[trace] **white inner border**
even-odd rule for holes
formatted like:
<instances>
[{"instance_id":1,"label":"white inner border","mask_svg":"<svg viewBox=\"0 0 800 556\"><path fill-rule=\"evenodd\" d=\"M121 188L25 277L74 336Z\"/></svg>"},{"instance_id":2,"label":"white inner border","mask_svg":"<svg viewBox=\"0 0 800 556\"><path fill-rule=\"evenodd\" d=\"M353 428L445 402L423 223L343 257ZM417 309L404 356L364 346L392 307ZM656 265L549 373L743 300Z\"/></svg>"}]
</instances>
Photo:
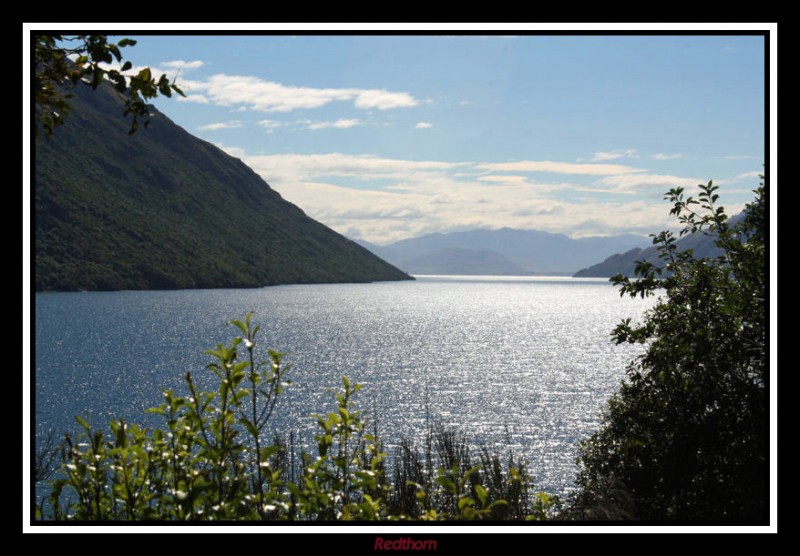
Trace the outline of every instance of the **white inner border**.
<instances>
[{"instance_id":1,"label":"white inner border","mask_svg":"<svg viewBox=\"0 0 800 556\"><path fill-rule=\"evenodd\" d=\"M254 533L253 528L248 526L180 527L158 526L31 526L30 517L31 365L31 239L30 108L30 31L54 29L90 31L94 30L179 32L192 31L234 32L273 31L306 33L318 31L463 32L485 31L490 34L533 31L562 32L603 31L610 33L621 31L735 32L769 30L769 135L770 311L770 402L771 418L770 441L770 526L585 526L526 526L518 524L481 526L478 522L467 527L439 525L347 526L328 525L290 526L260 526L259 532L310 534L319 533L380 534L393 539L409 533L422 541L426 535L500 533L621 533L625 532L694 533L777 533L777 391L778 387L777 356L778 319L777 310L777 55L777 23L610 23L606 24L576 23L543 24L539 23L345 23L339 24L317 23L206 23L190 24L168 23L23 23L23 378L23 533L115 533L148 532L191 533Z\"/></svg>"}]
</instances>

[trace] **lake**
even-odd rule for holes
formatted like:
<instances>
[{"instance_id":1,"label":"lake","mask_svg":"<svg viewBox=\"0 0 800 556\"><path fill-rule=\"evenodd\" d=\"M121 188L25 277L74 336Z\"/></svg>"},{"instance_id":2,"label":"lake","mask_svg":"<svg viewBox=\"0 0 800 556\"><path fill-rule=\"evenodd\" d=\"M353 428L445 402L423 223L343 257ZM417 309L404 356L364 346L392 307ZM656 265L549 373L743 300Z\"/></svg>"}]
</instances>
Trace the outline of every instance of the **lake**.
<instances>
[{"instance_id":1,"label":"lake","mask_svg":"<svg viewBox=\"0 0 800 556\"><path fill-rule=\"evenodd\" d=\"M537 487L561 494L573 487L577 443L598 426L598 413L624 377L627 363L641 350L640 346L615 346L609 332L622 318L639 316L654 301L623 299L606 279L526 277L422 277L413 282L283 286L258 289L36 294L35 301L35 430L38 437L53 429L58 433L77 429L73 416L79 413L100 427L114 417L151 425L161 424L158 418L143 411L162 402L161 391L169 387L183 395L186 370L210 388L213 382L205 367L212 359L202 353L220 342L229 343L237 329L225 323L254 310L253 321L261 325L261 346L285 352L293 383L278 406L274 429L284 432L294 430L307 439L317 424L309 415L334 408L334 400L325 388L339 386L341 374L365 385L360 395L360 406L375 419L385 444L392 447L402 434L420 435L424 429L427 406L433 419L464 429L473 443L512 449L529 463Z\"/></svg>"}]
</instances>

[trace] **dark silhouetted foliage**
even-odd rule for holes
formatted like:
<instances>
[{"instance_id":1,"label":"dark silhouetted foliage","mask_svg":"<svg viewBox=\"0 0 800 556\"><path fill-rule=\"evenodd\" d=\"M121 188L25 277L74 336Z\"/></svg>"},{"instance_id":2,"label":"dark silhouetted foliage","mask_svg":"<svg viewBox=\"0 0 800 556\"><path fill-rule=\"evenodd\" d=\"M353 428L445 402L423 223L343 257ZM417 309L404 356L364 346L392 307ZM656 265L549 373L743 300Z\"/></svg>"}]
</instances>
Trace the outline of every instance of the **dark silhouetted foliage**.
<instances>
[{"instance_id":1,"label":"dark silhouetted foliage","mask_svg":"<svg viewBox=\"0 0 800 556\"><path fill-rule=\"evenodd\" d=\"M143 68L134 73L127 74L133 67L133 62L124 60L120 49L136 45L136 40L124 38L115 43L109 41L107 35L50 35L38 34L33 36L34 86L34 97L36 124L35 131L38 138L40 128L48 138L56 127L64 124L64 117L71 108L68 100L74 96L71 90L85 86L95 90L103 83L111 83L123 104L122 116L132 116L128 134L136 133L140 119L146 128L149 123L150 111L147 101L160 96L171 97L174 92L184 97L182 90L163 73L157 80L149 68ZM119 65L118 70L111 66L115 62Z\"/></svg>"},{"instance_id":2,"label":"dark silhouetted foliage","mask_svg":"<svg viewBox=\"0 0 800 556\"><path fill-rule=\"evenodd\" d=\"M765 520L768 500L767 465L767 412L766 319L765 188L761 183L740 224L730 225L724 210L717 206L717 186L701 184L699 198L685 198L681 187L666 194L686 234L714 234L721 254L712 258L695 258L691 250L677 250L675 236L666 231L653 238L660 251L661 266L644 261L637 265L635 280L619 275L612 279L621 289L621 295L662 297L639 325L626 320L613 331L615 341L646 344L646 352L630 365L626 382L608 404L601 428L581 445L579 483L585 490L583 501L590 507L593 499L609 499L603 490L613 483L630 494L637 520Z\"/></svg>"}]
</instances>

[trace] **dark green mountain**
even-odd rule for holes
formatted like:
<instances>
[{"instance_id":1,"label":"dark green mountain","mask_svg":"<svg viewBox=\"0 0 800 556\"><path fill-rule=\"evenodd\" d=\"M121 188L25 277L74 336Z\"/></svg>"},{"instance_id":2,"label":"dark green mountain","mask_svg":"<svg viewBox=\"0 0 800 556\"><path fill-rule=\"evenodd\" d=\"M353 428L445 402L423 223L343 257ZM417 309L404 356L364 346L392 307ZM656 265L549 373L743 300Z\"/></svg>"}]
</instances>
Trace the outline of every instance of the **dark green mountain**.
<instances>
[{"instance_id":1,"label":"dark green mountain","mask_svg":"<svg viewBox=\"0 0 800 556\"><path fill-rule=\"evenodd\" d=\"M295 283L367 282L411 278L358 245L305 215L298 207L286 201L244 163L186 132L154 108L149 128L128 137L129 122L121 117L123 108L113 89L102 87L94 92L79 86L64 125L57 128L51 139L40 138L35 145L35 290L100 290L250 287Z\"/></svg>"}]
</instances>

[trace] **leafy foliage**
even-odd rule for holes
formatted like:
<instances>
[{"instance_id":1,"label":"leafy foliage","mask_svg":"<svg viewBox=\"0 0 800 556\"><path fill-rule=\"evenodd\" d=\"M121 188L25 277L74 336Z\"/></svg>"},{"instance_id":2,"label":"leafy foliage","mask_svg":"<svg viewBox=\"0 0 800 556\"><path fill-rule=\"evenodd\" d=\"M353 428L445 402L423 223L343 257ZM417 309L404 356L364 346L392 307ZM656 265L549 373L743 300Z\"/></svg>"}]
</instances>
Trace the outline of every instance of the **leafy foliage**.
<instances>
[{"instance_id":1,"label":"leafy foliage","mask_svg":"<svg viewBox=\"0 0 800 556\"><path fill-rule=\"evenodd\" d=\"M164 402L148 411L163 416L167 428L150 430L122 421L111 421L109 434L94 429L83 418L75 417L85 433L75 442L67 436L68 452L63 470L65 476L55 480L50 498L54 519L95 520L132 520L151 519L174 520L205 519L217 520L263 518L269 512L264 501L280 498L276 491L281 487L280 472L273 469L274 447L260 447L278 396L289 382L284 378L288 370L279 353L269 350L265 361L257 361L253 351L259 327L251 327L249 314L244 322L233 321L245 335L234 339L229 347L221 345L207 352L214 360L207 368L219 378L219 388L213 392L199 392L191 373L185 375L188 395L180 397L170 390L164 392ZM248 356L239 361L239 353L243 345ZM62 497L65 488L70 493Z\"/></svg>"},{"instance_id":2,"label":"leafy foliage","mask_svg":"<svg viewBox=\"0 0 800 556\"><path fill-rule=\"evenodd\" d=\"M647 351L629 366L627 380L608 404L601 429L581 444L579 482L590 496L603 497L603 485L622 483L631 493L637 518L652 520L761 520L767 507L766 458L766 363L765 190L762 182L740 225L731 226L723 208L718 206L718 188L711 183L700 186L699 198L685 197L683 188L671 189L666 196L673 205L671 212L683 226L681 234L714 234L722 254L711 259L696 259L691 250L679 251L674 234L666 230L654 237L664 266L641 260L636 267L637 280L618 275L612 279L623 295L644 297L659 294L663 296L640 325L625 319L612 333L616 342L645 343Z\"/></svg>"},{"instance_id":3,"label":"leafy foliage","mask_svg":"<svg viewBox=\"0 0 800 556\"><path fill-rule=\"evenodd\" d=\"M387 501L389 512L401 519L413 519L413 515L425 520L434 520L450 515L465 520L542 520L552 518L560 507L558 498L543 492L534 492L526 463L518 461L510 451L505 458L483 446L478 450L477 457L472 453L464 433L437 423L429 424L421 448L409 437L402 437L394 458L393 475L393 488Z\"/></svg>"},{"instance_id":4,"label":"leafy foliage","mask_svg":"<svg viewBox=\"0 0 800 556\"><path fill-rule=\"evenodd\" d=\"M467 468L468 454L452 431L437 436L443 466L422 474L422 484L388 481L387 452L354 399L362 387L343 376L341 389L333 392L336 410L313 416L317 423L316 454L300 450L301 470L294 469L294 446L283 443L269 425L283 390L291 384L282 354L269 349L261 360L257 337L260 327L252 325L250 313L242 321L232 321L242 335L207 352L214 360L206 368L219 379L216 391L199 391L191 372L186 374L187 395L179 396L168 389L161 404L148 411L164 418L165 427L150 430L122 421L111 421L108 432L99 430L80 417L75 418L83 430L76 439L66 436L62 469L54 481L48 503L36 509L38 519L81 521L142 520L179 521L279 520L284 521L543 519L551 517L557 501L544 493L531 494L531 478L512 460L504 471L499 459L484 451L479 464ZM419 506L397 508L398 493L411 485ZM499 497L511 493L511 503Z\"/></svg>"},{"instance_id":5,"label":"leafy foliage","mask_svg":"<svg viewBox=\"0 0 800 556\"><path fill-rule=\"evenodd\" d=\"M84 84L94 90L106 81L110 82L124 102L123 116L131 115L132 121L128 134L138 131L140 118L148 127L150 111L146 101L161 96L171 97L174 92L184 97L182 90L163 73L157 80L149 68L143 68L131 75L124 74L134 66L130 60L123 61L121 49L136 45L135 40L125 38L116 43L110 42L106 35L34 35L34 96L36 108L36 133L38 137L40 127L48 138L57 126L64 124L64 115L71 109L67 99L74 97L68 90ZM107 65L115 62L119 64L119 69L113 69Z\"/></svg>"}]
</instances>

